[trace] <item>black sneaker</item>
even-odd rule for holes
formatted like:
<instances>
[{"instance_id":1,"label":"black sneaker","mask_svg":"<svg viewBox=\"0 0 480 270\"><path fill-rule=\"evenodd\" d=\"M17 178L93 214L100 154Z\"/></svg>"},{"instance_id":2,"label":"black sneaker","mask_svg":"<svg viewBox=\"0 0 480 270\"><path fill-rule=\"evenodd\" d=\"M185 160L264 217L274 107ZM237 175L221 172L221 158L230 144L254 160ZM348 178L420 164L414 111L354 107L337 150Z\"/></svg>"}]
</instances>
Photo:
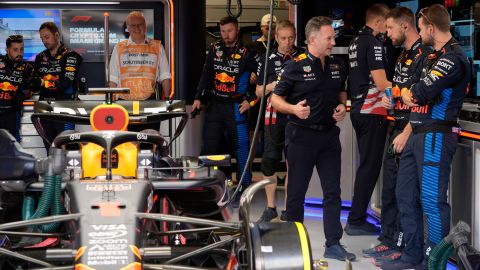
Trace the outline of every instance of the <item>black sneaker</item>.
<instances>
[{"instance_id":1,"label":"black sneaker","mask_svg":"<svg viewBox=\"0 0 480 270\"><path fill-rule=\"evenodd\" d=\"M405 262L400 259L400 260L393 261L391 262L387 262L383 263L380 267L380 269L385 270L421 270L425 269L422 265L422 264L415 265L411 263Z\"/></svg>"},{"instance_id":2,"label":"black sneaker","mask_svg":"<svg viewBox=\"0 0 480 270\"><path fill-rule=\"evenodd\" d=\"M366 222L361 225L352 225L347 223L347 224L344 229L348 236L349 235L353 236L366 235L376 235L380 234L380 228L376 227L375 225L368 222Z\"/></svg>"},{"instance_id":3,"label":"black sneaker","mask_svg":"<svg viewBox=\"0 0 480 270\"><path fill-rule=\"evenodd\" d=\"M282 210L281 212L280 221L281 221L285 222L289 220L287 218L287 214L286 210Z\"/></svg>"},{"instance_id":4,"label":"black sneaker","mask_svg":"<svg viewBox=\"0 0 480 270\"><path fill-rule=\"evenodd\" d=\"M273 208L267 207L263 212L261 217L260 218L257 222L259 223L264 222L269 222L274 219L278 217L278 214L276 208L277 207Z\"/></svg>"},{"instance_id":5,"label":"black sneaker","mask_svg":"<svg viewBox=\"0 0 480 270\"><path fill-rule=\"evenodd\" d=\"M374 247L367 249L362 250L362 253L363 257L370 258L374 258L388 255L393 252L396 251L388 245L384 243L380 243Z\"/></svg>"},{"instance_id":6,"label":"black sneaker","mask_svg":"<svg viewBox=\"0 0 480 270\"><path fill-rule=\"evenodd\" d=\"M334 259L342 261L344 261L347 259L351 261L355 260L356 258L355 254L347 252L344 248L344 247L338 244L328 247L325 248L324 257L327 258Z\"/></svg>"}]
</instances>

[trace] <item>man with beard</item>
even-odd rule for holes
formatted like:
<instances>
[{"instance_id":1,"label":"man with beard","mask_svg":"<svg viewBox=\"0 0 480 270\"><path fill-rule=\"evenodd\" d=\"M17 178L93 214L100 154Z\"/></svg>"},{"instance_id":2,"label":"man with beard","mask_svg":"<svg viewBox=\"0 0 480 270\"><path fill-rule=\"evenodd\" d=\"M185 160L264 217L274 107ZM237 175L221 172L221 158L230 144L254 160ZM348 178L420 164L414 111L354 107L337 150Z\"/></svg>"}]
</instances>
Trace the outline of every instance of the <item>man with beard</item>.
<instances>
[{"instance_id":1,"label":"man with beard","mask_svg":"<svg viewBox=\"0 0 480 270\"><path fill-rule=\"evenodd\" d=\"M425 267L422 262L426 263L433 248L450 232L450 207L447 200L447 193L452 160L457 146L458 134L458 116L466 94L471 74L471 65L457 41L452 36L450 30L450 18L449 13L444 6L437 4L420 10L418 22L422 43L426 46L432 46L435 51L427 57L426 65L422 74L421 79L402 94L403 103L411 107L410 120L413 132L404 149L398 173L396 192L402 228L406 244L400 260L383 264L381 268L387 270L420 269ZM425 215L428 229L426 243L423 237L423 215Z\"/></svg>"},{"instance_id":2,"label":"man with beard","mask_svg":"<svg viewBox=\"0 0 480 270\"><path fill-rule=\"evenodd\" d=\"M237 180L239 180L245 167L249 149L249 140L247 124L247 112L250 108L250 102L257 98L249 94L247 90L251 74L257 70L257 65L252 51L241 42L238 37L239 30L237 18L225 17L220 20L220 29L222 39L210 45L203 71L197 89L194 102L192 106L192 111L200 109L201 104L207 102L206 117L203 132L203 154L223 154L223 137L227 133L230 152L237 159ZM251 171L247 169L244 179L239 188L240 193L251 183ZM236 199L231 205L238 207L239 199L241 194L237 194Z\"/></svg>"},{"instance_id":3,"label":"man with beard","mask_svg":"<svg viewBox=\"0 0 480 270\"><path fill-rule=\"evenodd\" d=\"M36 56L34 67L35 71L35 76L41 81L40 86L40 91L39 100L73 100L77 88L78 76L78 70L82 61L81 55L70 49L65 47L61 40L60 33L56 24L52 22L45 22L40 26L39 31L40 37L46 49ZM69 129L73 129L73 124L54 122L46 120L42 120L43 131L40 131L43 135L45 147L49 150L50 144L57 135L63 131Z\"/></svg>"},{"instance_id":4,"label":"man with beard","mask_svg":"<svg viewBox=\"0 0 480 270\"><path fill-rule=\"evenodd\" d=\"M301 51L294 46L296 34L295 26L289 20L282 20L277 23L275 38L279 47L268 56L268 66L266 76L263 65L267 56L265 55L260 59L257 74L257 80L256 94L260 99L263 94L263 86L265 76L266 78L266 84L265 91L266 105L264 127L264 152L262 157L261 170L265 178L269 178L275 183L265 186L267 201L267 207L264 211L259 221L267 223L278 216L275 203L275 197L277 182L276 172L279 164L283 157L285 136L285 128L287 121L287 116L278 112L271 104L271 94L277 83L277 79L284 64L289 60L299 55ZM280 219L286 221L286 211L282 211ZM285 187L288 185L286 181Z\"/></svg>"},{"instance_id":5,"label":"man with beard","mask_svg":"<svg viewBox=\"0 0 480 270\"><path fill-rule=\"evenodd\" d=\"M6 49L7 55L0 57L0 117L3 119L0 122L0 128L8 130L19 142L20 140L19 129L19 119L22 107L23 100L31 94L33 78L33 66L23 60L24 52L24 44L22 35L10 35L6 41Z\"/></svg>"},{"instance_id":6,"label":"man with beard","mask_svg":"<svg viewBox=\"0 0 480 270\"><path fill-rule=\"evenodd\" d=\"M307 41L307 51L286 64L276 85L272 97L272 104L277 111L288 115L289 119L285 132L285 143L288 166L287 210L286 215L288 221L304 222L304 202L314 166L319 174L324 196L323 204L324 226L324 231L326 239L324 257L339 260L355 260L355 254L347 252L340 242L343 233L340 221L341 201L340 177L341 169L341 147L339 137L339 129L335 122L343 120L346 114L345 102L346 98L345 86L346 70L344 63L341 59L331 56L332 50L335 45L335 32L330 18L318 16L310 19L307 24L305 30Z\"/></svg>"},{"instance_id":7,"label":"man with beard","mask_svg":"<svg viewBox=\"0 0 480 270\"><path fill-rule=\"evenodd\" d=\"M388 150L386 151L383 163L383 169L381 233L380 237L381 243L374 247L363 251L363 256L375 258L375 264L380 265L385 262L399 259L403 245L403 234L400 228L400 223L397 204L397 199L395 195L395 190L397 179L397 172L401 154L408 139L413 130L408 122L409 118L410 108L401 102L401 90L405 91L409 87L420 79L424 61L429 49L422 45L421 40L416 28L415 17L412 11L405 7L397 7L389 12L386 17L386 24L387 34L394 46L402 46L403 50L396 62L391 99L385 95L382 100L386 108L390 110L395 121L389 126L388 135ZM390 104L390 100L394 100L394 104ZM404 196L410 196L409 193Z\"/></svg>"}]
</instances>

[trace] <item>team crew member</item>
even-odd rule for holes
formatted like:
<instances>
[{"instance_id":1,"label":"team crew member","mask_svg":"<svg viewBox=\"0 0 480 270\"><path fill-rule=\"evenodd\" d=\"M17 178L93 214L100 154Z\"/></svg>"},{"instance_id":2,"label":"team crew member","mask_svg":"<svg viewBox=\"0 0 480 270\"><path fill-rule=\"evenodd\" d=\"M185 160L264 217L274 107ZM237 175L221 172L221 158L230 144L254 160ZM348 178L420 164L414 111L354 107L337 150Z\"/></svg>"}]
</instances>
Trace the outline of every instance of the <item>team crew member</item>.
<instances>
[{"instance_id":1,"label":"team crew member","mask_svg":"<svg viewBox=\"0 0 480 270\"><path fill-rule=\"evenodd\" d=\"M19 35L10 35L6 41L6 50L7 54L4 56L0 56L0 116L2 120L0 123L0 128L8 131L20 142L19 125L19 118L22 106L22 103L26 96L30 96L33 80L33 66L23 60L24 52L24 47L23 36Z\"/></svg>"},{"instance_id":2,"label":"team crew member","mask_svg":"<svg viewBox=\"0 0 480 270\"><path fill-rule=\"evenodd\" d=\"M381 232L380 238L382 242L374 248L363 251L363 255L367 257L375 257L376 264L379 265L384 262L399 259L403 245L403 234L400 229L400 221L395 193L398 165L402 151L412 131L409 121L410 108L401 101L401 91L404 91L420 79L424 61L428 53L428 49L422 45L421 40L416 28L415 17L412 11L405 7L398 7L391 10L387 15L386 25L388 37L392 40L393 45L404 47L396 62L393 80L392 97L394 101L393 108L390 102L390 98L385 95L383 99L384 106L393 112L394 122L390 125L388 133L388 149L386 152L383 163L382 205Z\"/></svg>"},{"instance_id":3,"label":"team crew member","mask_svg":"<svg viewBox=\"0 0 480 270\"><path fill-rule=\"evenodd\" d=\"M60 33L56 24L52 22L44 22L39 29L40 37L46 49L36 56L34 67L36 76L41 82L39 97L40 100L48 99L61 100L73 100L77 86L78 78L78 70L81 64L82 60L81 56L77 53L64 46L60 39ZM44 145L49 149L49 145L58 134L66 129L73 129L73 125L47 121L42 121Z\"/></svg>"},{"instance_id":4,"label":"team crew member","mask_svg":"<svg viewBox=\"0 0 480 270\"><path fill-rule=\"evenodd\" d=\"M268 38L269 24L271 19L272 21L272 30L270 44L270 50L272 51L278 47L278 43L276 39L275 38L275 33L274 29L276 29L277 18L274 16L269 15L271 14L265 14L262 18L260 24L260 28L262 35L262 36L258 38L255 42L255 48L258 59L265 54L267 47L267 46L269 42L267 42Z\"/></svg>"},{"instance_id":5,"label":"team crew member","mask_svg":"<svg viewBox=\"0 0 480 270\"><path fill-rule=\"evenodd\" d=\"M127 100L136 100L157 99L156 95L165 97L169 97L171 85L171 77L169 65L164 48L160 41L146 38L146 22L143 13L138 11L133 11L128 14L126 21L127 28L130 35L129 39L120 42L115 45L110 62L110 80L109 85L112 87L125 87L130 88L130 94L125 94L119 95L119 98ZM157 93L156 88L158 83L161 83L163 93Z\"/></svg>"},{"instance_id":6,"label":"team crew member","mask_svg":"<svg viewBox=\"0 0 480 270\"><path fill-rule=\"evenodd\" d=\"M237 160L237 180L239 180L247 161L249 143L246 112L250 109L250 102L257 98L253 95L249 95L247 89L251 73L257 71L257 65L252 51L245 47L238 39L239 28L237 19L230 17L223 17L220 22L220 28L222 39L212 44L209 48L208 55L205 62L203 73L198 86L194 102L192 106L192 111L200 108L202 100L207 103L207 109L203 135L203 154L222 154L222 141L226 129L230 145L231 151ZM251 173L248 169L241 190L251 182ZM234 204L236 207L237 200Z\"/></svg>"},{"instance_id":7,"label":"team crew member","mask_svg":"<svg viewBox=\"0 0 480 270\"><path fill-rule=\"evenodd\" d=\"M461 47L450 33L450 17L448 11L441 5L437 4L420 10L418 23L423 44L434 48L435 53L428 56L428 64L419 82L413 84L409 91L405 91L402 95L403 102L411 107L410 122L413 128L413 133L404 150L398 174L397 197L401 219L402 228L405 234L406 245L404 249L400 260L395 263L384 264L381 269L408 269L420 266L424 257L427 258L433 247L437 244L450 232L450 207L447 201L447 193L451 164L457 145L458 133L458 117L469 82L471 74L471 66ZM421 206L426 217L428 232L424 256L423 252L423 222ZM420 186L421 205L412 196L417 193Z\"/></svg>"},{"instance_id":8,"label":"team crew member","mask_svg":"<svg viewBox=\"0 0 480 270\"><path fill-rule=\"evenodd\" d=\"M264 56L266 52L267 46L270 43L270 53L277 48L278 44L275 39L275 33L277 18L269 14L265 14L262 18L260 24L260 28L262 35L254 42L255 58L260 63L260 58ZM257 100L251 103L251 107L248 112L248 126L249 130L250 140L253 140L254 131L257 123L258 115L261 111L262 116L260 121L264 122L263 114L265 111L265 106L260 109L260 103L258 98ZM256 77L256 73L252 73L251 79L251 83L249 86L249 92L251 87L252 92L255 92L256 85L258 81ZM257 134L257 139L261 140L263 131L263 125L260 125ZM271 38L269 42L267 42L268 38L269 24L272 20L272 25ZM257 145L252 146L255 148ZM252 151L255 153L255 150Z\"/></svg>"},{"instance_id":9,"label":"team crew member","mask_svg":"<svg viewBox=\"0 0 480 270\"><path fill-rule=\"evenodd\" d=\"M366 25L359 31L359 35L350 43L349 52L350 72L349 76L352 96L351 120L356 134L360 156L360 162L356 175L352 204L345 229L346 233L350 235L365 235L378 234L380 229L366 221L367 216L366 211L380 171L386 135L387 124L386 119L386 110L381 102L384 88L391 87L391 83L387 80L385 51L382 42L375 36L386 31L385 18L389 10L384 4L375 4L366 11Z\"/></svg>"},{"instance_id":10,"label":"team crew member","mask_svg":"<svg viewBox=\"0 0 480 270\"><path fill-rule=\"evenodd\" d=\"M275 173L283 156L285 136L285 128L287 120L287 116L278 112L271 104L271 94L277 82L277 79L285 62L299 55L300 51L294 46L296 34L295 26L289 20L281 20L276 25L276 33L275 38L278 44L278 49L273 51L268 57L268 67L266 75L266 81L265 94L267 99L266 106L264 126L264 150L262 159L261 168L264 177L269 178L275 183L265 186L267 201L267 207L263 213L259 221L269 222L278 216L275 203L276 181ZM260 58L257 74L257 83L256 94L260 99L263 94L264 68L263 64L265 61L266 55ZM282 211L281 219L286 221L286 212Z\"/></svg>"},{"instance_id":11,"label":"team crew member","mask_svg":"<svg viewBox=\"0 0 480 270\"><path fill-rule=\"evenodd\" d=\"M339 129L335 123L343 120L346 114L346 109L344 104L346 100L346 92L344 92L346 73L344 63L341 59L330 56L335 43L335 34L330 18L318 16L309 20L305 30L308 51L286 64L272 96L272 104L278 111L289 115L289 121L286 128L285 135L286 155L288 164L287 215L287 220L303 222L304 218L304 205L305 196L315 165L319 174L324 196L324 231L326 239L326 249L323 257L341 260L355 260L355 255L346 251L339 243L342 236L342 229L340 221L341 200L340 193L341 149L339 138Z\"/></svg>"}]
</instances>

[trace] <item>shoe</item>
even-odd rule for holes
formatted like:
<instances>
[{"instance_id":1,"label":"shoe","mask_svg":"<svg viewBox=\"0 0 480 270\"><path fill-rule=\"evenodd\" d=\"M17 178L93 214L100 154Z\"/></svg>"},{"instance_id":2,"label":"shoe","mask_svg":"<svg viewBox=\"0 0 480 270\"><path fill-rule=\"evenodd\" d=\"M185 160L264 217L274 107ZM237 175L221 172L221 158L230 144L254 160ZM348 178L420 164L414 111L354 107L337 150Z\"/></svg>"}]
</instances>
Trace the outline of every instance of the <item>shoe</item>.
<instances>
[{"instance_id":1,"label":"shoe","mask_svg":"<svg viewBox=\"0 0 480 270\"><path fill-rule=\"evenodd\" d=\"M361 225L352 225L347 223L347 224L344 229L348 236L349 235L353 236L366 235L376 235L380 234L380 228L376 227L375 225L368 222L366 222Z\"/></svg>"},{"instance_id":2,"label":"shoe","mask_svg":"<svg viewBox=\"0 0 480 270\"><path fill-rule=\"evenodd\" d=\"M274 219L278 217L278 214L276 208L277 207L273 208L267 207L263 212L261 217L260 218L257 222L258 223L265 222L269 222Z\"/></svg>"},{"instance_id":3,"label":"shoe","mask_svg":"<svg viewBox=\"0 0 480 270\"><path fill-rule=\"evenodd\" d=\"M380 269L385 270L422 270L424 269L422 265L422 264L415 265L411 263L405 262L400 259L400 260L393 261L391 262L387 262L383 263L380 267Z\"/></svg>"},{"instance_id":4,"label":"shoe","mask_svg":"<svg viewBox=\"0 0 480 270\"><path fill-rule=\"evenodd\" d=\"M288 221L287 216L286 210L282 210L281 212L280 221L283 221L284 222Z\"/></svg>"},{"instance_id":5,"label":"shoe","mask_svg":"<svg viewBox=\"0 0 480 270\"><path fill-rule=\"evenodd\" d=\"M391 248L391 247L384 243L380 243L374 247L367 249L362 250L362 253L363 257L368 258L373 258L380 257L388 255L393 252L395 252L395 250Z\"/></svg>"},{"instance_id":6,"label":"shoe","mask_svg":"<svg viewBox=\"0 0 480 270\"><path fill-rule=\"evenodd\" d=\"M334 259L342 261L345 261L347 257L350 261L352 261L356 259L356 258L355 254L347 252L344 248L344 247L338 244L337 245L333 245L325 248L324 257L327 258Z\"/></svg>"},{"instance_id":7,"label":"shoe","mask_svg":"<svg viewBox=\"0 0 480 270\"><path fill-rule=\"evenodd\" d=\"M402 254L400 251L392 251L390 254L383 256L375 258L373 258L373 262L378 268L386 263L390 263L401 260L400 259Z\"/></svg>"}]
</instances>

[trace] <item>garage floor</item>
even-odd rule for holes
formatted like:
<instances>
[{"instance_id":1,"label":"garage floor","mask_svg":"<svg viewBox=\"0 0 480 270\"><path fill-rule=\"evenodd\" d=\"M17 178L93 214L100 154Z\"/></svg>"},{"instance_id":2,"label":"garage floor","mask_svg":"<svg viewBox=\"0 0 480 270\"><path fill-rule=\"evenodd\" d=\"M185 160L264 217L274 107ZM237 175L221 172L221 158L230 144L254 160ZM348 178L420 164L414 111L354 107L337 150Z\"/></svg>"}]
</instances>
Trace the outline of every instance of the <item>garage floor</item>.
<instances>
[{"instance_id":1,"label":"garage floor","mask_svg":"<svg viewBox=\"0 0 480 270\"><path fill-rule=\"evenodd\" d=\"M322 208L312 207L305 206L305 221L304 223L307 228L313 252L313 256L314 260L323 259L324 247L325 240L323 230ZM357 258L356 260L352 262L352 269L357 269L368 270L379 269L371 263L371 259L361 257L361 249L372 247L378 243L376 236L355 236L355 237L344 234L341 243L345 246L347 250L356 254ZM265 192L260 191L254 197L251 214L253 220L258 220L266 206ZM345 262L341 262L336 260L326 259L329 265L328 270L345 270L346 268ZM284 190L282 186L277 189L277 208L279 212L280 210L279 206L283 206L283 198ZM345 225L348 213L348 211L342 211L341 218L343 226ZM234 218L238 218L238 212L235 208L233 215Z\"/></svg>"}]
</instances>

